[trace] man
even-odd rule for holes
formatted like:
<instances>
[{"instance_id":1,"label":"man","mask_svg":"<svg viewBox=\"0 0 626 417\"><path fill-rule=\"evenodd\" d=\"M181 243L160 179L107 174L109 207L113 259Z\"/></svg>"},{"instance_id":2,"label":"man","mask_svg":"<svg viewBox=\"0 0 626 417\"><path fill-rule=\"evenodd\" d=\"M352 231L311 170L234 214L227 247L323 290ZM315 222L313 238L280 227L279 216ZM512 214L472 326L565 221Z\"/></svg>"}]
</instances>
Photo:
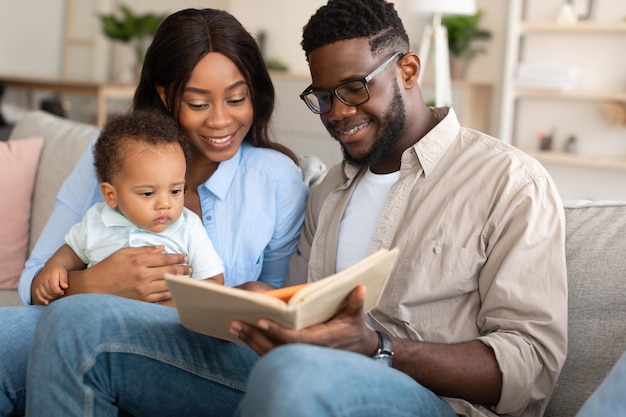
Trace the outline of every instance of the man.
<instances>
[{"instance_id":1,"label":"man","mask_svg":"<svg viewBox=\"0 0 626 417\"><path fill-rule=\"evenodd\" d=\"M353 291L346 308L327 323L300 331L287 330L265 319L254 325L234 321L230 329L262 356L253 369L239 410L245 416L403 416L508 415L541 416L547 405L566 356L567 298L563 209L553 182L539 163L507 144L476 131L460 127L453 109L426 107L416 80L421 69L419 57L409 51L409 40L393 5L383 0L331 0L317 11L304 28L302 45L310 66L312 84L300 96L342 146L345 162L332 168L311 194L297 256L292 262L292 276L316 280L348 266L379 248L400 247L402 256L376 308L364 318L362 309L363 287Z\"/></svg>"}]
</instances>

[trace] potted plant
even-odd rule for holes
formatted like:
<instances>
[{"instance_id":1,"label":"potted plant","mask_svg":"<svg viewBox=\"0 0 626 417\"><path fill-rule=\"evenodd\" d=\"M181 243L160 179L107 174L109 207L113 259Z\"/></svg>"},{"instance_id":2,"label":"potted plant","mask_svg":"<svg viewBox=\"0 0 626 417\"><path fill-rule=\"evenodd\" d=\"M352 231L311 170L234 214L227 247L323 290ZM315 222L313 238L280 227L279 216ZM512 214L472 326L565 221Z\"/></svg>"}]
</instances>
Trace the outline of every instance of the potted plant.
<instances>
[{"instance_id":1,"label":"potted plant","mask_svg":"<svg viewBox=\"0 0 626 417\"><path fill-rule=\"evenodd\" d=\"M137 65L141 66L144 58L146 49L150 42L159 25L166 15L149 13L143 14L135 14L128 6L120 5L119 8L122 16L118 18L115 14L99 15L101 21L103 33L110 39L132 44Z\"/></svg>"},{"instance_id":2,"label":"potted plant","mask_svg":"<svg viewBox=\"0 0 626 417\"><path fill-rule=\"evenodd\" d=\"M463 78L469 62L479 54L485 52L484 46L476 45L474 42L478 40L487 40L491 38L492 32L479 26L483 13L480 9L474 15L464 16L446 16L442 17L441 23L447 29L448 43L451 65L451 72L452 78Z\"/></svg>"}]
</instances>

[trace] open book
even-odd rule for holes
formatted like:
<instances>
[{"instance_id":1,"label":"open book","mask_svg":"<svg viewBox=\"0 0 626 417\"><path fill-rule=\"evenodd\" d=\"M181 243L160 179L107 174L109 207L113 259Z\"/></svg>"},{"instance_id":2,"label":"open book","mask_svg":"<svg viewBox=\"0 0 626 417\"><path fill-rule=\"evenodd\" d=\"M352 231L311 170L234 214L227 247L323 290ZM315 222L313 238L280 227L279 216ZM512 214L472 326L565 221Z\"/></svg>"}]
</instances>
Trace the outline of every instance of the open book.
<instances>
[{"instance_id":1,"label":"open book","mask_svg":"<svg viewBox=\"0 0 626 417\"><path fill-rule=\"evenodd\" d=\"M365 312L375 307L398 257L398 248L390 250L382 249L364 259L351 267L318 281L266 292L253 292L191 279L189 277L166 274L165 278L174 300L181 324L187 329L222 339L242 343L239 339L231 335L228 331L231 320L236 319L254 324L261 318L268 318L290 328L300 329L324 322L332 317L345 303L348 295L358 284L364 284L367 289L365 297Z\"/></svg>"}]
</instances>

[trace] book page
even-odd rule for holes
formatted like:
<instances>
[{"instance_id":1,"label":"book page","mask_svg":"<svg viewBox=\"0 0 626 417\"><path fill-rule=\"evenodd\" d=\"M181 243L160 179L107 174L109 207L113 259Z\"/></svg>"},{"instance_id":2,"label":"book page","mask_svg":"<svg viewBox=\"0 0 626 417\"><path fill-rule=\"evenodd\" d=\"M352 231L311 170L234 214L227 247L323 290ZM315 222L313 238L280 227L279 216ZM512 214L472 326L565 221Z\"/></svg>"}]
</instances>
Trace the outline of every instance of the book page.
<instances>
[{"instance_id":1,"label":"book page","mask_svg":"<svg viewBox=\"0 0 626 417\"><path fill-rule=\"evenodd\" d=\"M399 250L396 248L390 251L380 250L354 265L342 271L323 279L309 284L293 296L289 301L288 305L298 305L296 312L295 328L300 329L324 322L330 318L345 305L347 297L357 285L362 284L366 286L366 291L364 303L364 311L367 312L376 306L389 276L395 265Z\"/></svg>"},{"instance_id":2,"label":"book page","mask_svg":"<svg viewBox=\"0 0 626 417\"><path fill-rule=\"evenodd\" d=\"M228 332L228 327L233 319L254 323L262 316L293 326L293 322L289 322L288 307L286 303L279 299L258 293L236 288L226 287L181 276L166 275L166 279L174 300L180 320L184 327L194 331L231 341L241 342Z\"/></svg>"},{"instance_id":3,"label":"book page","mask_svg":"<svg viewBox=\"0 0 626 417\"><path fill-rule=\"evenodd\" d=\"M165 278L174 300L182 325L190 330L226 340L242 343L239 339L229 334L228 328L232 320L236 319L253 324L261 318L267 318L277 322L286 327L299 329L323 322L332 317L344 305L347 295L359 284L365 284L367 288L365 304L367 311L375 306L387 280L396 263L398 248L391 251L381 250L347 269L324 279L298 287L296 293L290 298L288 303L280 299L262 293L221 286L209 282L197 281L188 277L166 274ZM295 290L286 288L277 290L279 294Z\"/></svg>"}]
</instances>

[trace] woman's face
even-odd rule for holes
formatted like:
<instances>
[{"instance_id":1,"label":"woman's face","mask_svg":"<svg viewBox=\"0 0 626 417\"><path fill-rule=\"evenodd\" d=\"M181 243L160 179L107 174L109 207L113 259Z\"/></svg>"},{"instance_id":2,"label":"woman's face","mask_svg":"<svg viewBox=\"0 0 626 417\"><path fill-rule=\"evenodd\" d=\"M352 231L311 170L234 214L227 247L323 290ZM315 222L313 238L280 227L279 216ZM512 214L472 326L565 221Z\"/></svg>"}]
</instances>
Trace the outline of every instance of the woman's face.
<instances>
[{"instance_id":1,"label":"woman's face","mask_svg":"<svg viewBox=\"0 0 626 417\"><path fill-rule=\"evenodd\" d=\"M236 153L248 132L253 122L253 104L247 84L243 76L234 63L227 57L221 53L211 52L201 59L192 71L190 79L183 92L180 105L179 122L194 149L194 154L199 154L210 161L219 162L232 158Z\"/></svg>"}]
</instances>

